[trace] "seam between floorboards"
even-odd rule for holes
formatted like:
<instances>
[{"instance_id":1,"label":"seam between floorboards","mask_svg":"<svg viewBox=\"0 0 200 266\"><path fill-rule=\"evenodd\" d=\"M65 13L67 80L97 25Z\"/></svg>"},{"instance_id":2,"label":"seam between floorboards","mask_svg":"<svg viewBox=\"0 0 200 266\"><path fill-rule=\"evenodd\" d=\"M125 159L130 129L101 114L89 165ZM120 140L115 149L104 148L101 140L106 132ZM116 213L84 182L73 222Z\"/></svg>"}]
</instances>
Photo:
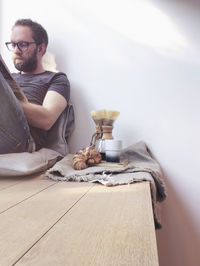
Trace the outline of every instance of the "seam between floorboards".
<instances>
[{"instance_id":1,"label":"seam between floorboards","mask_svg":"<svg viewBox=\"0 0 200 266\"><path fill-rule=\"evenodd\" d=\"M11 206L4 210L0 212L0 215L5 212L9 210L10 209L11 209L16 206L29 199L45 190L53 186L58 183L58 181L52 184L37 192L29 196L30 197L25 198L22 200Z\"/></svg>"},{"instance_id":2,"label":"seam between floorboards","mask_svg":"<svg viewBox=\"0 0 200 266\"><path fill-rule=\"evenodd\" d=\"M35 173L20 177L19 178L16 176L18 179L17 178L16 183L12 184L2 188L0 188L0 191L5 190L11 187L23 182L24 181L28 180L28 178L30 178L40 176L44 173L42 172L38 173ZM0 183L1 181L1 176L0 178ZM9 179L9 176L8 177Z\"/></svg>"},{"instance_id":3,"label":"seam between floorboards","mask_svg":"<svg viewBox=\"0 0 200 266\"><path fill-rule=\"evenodd\" d=\"M0 191L7 189L20 183L23 182L24 177L20 178L19 178L17 182L16 180L16 183L9 185L0 189ZM1 179L0 177L0 181L1 183Z\"/></svg>"},{"instance_id":4,"label":"seam between floorboards","mask_svg":"<svg viewBox=\"0 0 200 266\"><path fill-rule=\"evenodd\" d=\"M58 220L51 225L48 230L45 230L47 231L40 236L42 237L39 237L37 241L35 241L21 256L11 265L13 266L17 264L33 247L50 231L67 213L84 197L96 184L93 184L77 201L62 215L61 216Z\"/></svg>"}]
</instances>

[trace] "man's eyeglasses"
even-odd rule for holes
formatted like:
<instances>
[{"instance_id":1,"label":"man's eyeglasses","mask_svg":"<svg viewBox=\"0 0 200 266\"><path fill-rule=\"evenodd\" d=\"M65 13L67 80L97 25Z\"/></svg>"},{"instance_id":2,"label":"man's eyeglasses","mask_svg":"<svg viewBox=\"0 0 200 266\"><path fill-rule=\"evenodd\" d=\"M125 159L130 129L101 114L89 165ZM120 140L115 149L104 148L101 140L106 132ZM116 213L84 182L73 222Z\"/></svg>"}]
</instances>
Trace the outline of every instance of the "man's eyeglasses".
<instances>
[{"instance_id":1,"label":"man's eyeglasses","mask_svg":"<svg viewBox=\"0 0 200 266\"><path fill-rule=\"evenodd\" d=\"M13 52L16 46L17 46L18 49L22 52L26 51L29 47L31 44L38 44L35 42L31 42L22 41L18 42L7 42L5 43L8 49L8 50Z\"/></svg>"}]
</instances>

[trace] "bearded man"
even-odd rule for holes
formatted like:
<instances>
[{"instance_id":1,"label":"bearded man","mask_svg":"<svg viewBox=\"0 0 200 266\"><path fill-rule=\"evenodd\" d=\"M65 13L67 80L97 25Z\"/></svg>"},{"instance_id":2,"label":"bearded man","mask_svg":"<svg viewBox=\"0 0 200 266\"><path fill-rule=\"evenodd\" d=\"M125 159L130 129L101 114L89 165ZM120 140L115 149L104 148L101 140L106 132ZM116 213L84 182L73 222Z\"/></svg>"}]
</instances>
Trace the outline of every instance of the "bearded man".
<instances>
[{"instance_id":1,"label":"bearded man","mask_svg":"<svg viewBox=\"0 0 200 266\"><path fill-rule=\"evenodd\" d=\"M18 101L6 81L0 72L0 154L20 152L31 152L47 146L48 135L52 127L66 108L68 102L70 97L70 86L66 74L59 72L46 71L43 66L42 62L42 58L46 51L48 43L48 36L46 30L39 24L29 19L21 19L16 21L12 29L11 37L11 41L6 43L7 48L12 52L14 65L19 72L12 75L25 94L27 101Z\"/></svg>"}]
</instances>

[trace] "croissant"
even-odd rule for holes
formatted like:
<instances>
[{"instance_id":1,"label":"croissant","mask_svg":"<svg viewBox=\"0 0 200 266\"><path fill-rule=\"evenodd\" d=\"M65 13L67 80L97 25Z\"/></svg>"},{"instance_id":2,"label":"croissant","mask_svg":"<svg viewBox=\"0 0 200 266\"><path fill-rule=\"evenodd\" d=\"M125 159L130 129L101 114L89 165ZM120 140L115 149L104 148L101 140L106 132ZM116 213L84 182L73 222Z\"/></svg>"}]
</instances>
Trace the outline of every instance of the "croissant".
<instances>
[{"instance_id":1,"label":"croissant","mask_svg":"<svg viewBox=\"0 0 200 266\"><path fill-rule=\"evenodd\" d=\"M91 165L100 163L102 158L101 159L101 155L98 151L94 146L91 146L87 147L78 151L74 156L72 162L72 166L77 170L81 170L86 168Z\"/></svg>"}]
</instances>

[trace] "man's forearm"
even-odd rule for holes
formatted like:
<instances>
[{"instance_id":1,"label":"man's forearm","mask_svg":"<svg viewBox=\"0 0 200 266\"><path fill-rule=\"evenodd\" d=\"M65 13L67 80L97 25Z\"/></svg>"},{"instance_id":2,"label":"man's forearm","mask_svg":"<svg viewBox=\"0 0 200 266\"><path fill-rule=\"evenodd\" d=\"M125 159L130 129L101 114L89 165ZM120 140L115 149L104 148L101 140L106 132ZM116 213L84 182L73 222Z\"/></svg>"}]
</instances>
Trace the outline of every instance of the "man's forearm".
<instances>
[{"instance_id":1,"label":"man's forearm","mask_svg":"<svg viewBox=\"0 0 200 266\"><path fill-rule=\"evenodd\" d=\"M29 124L34 127L40 128L45 130L49 130L53 125L55 123L59 116L67 106L67 102L63 96L58 93L54 91L48 91L45 97L42 105L33 104L28 102L21 102L21 104L24 110L24 112Z\"/></svg>"},{"instance_id":2,"label":"man's forearm","mask_svg":"<svg viewBox=\"0 0 200 266\"><path fill-rule=\"evenodd\" d=\"M49 130L55 122L56 120L49 110L45 107L40 105L34 104L27 102L20 102L23 108L24 112L29 124L34 127L40 128L45 130Z\"/></svg>"}]
</instances>

